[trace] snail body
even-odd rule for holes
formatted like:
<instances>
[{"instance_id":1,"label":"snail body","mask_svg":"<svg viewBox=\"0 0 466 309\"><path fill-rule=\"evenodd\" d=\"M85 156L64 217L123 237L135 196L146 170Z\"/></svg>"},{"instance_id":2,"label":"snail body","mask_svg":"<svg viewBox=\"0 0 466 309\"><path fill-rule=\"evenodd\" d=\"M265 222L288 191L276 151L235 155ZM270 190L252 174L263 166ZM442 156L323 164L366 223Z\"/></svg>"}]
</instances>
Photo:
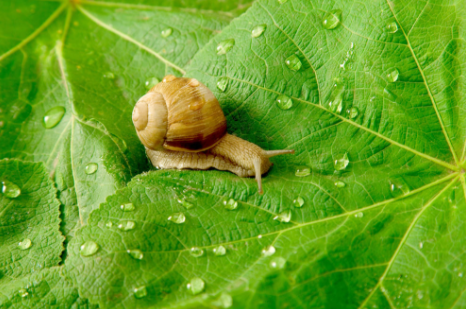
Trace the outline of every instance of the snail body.
<instances>
[{"instance_id":1,"label":"snail body","mask_svg":"<svg viewBox=\"0 0 466 309\"><path fill-rule=\"evenodd\" d=\"M279 150L267 151L254 144L232 135L226 133L226 119L215 96L207 87L195 79L185 78L177 78L171 74L164 78L162 82L154 86L147 94L140 98L134 108L132 118L139 138L146 148L146 152L152 164L160 169L198 169L202 170L212 168L220 170L227 170L241 177L248 177L255 176L259 189L259 193L262 193L261 175L267 172L272 165L269 158L276 155L294 153L294 150Z\"/></svg>"}]
</instances>

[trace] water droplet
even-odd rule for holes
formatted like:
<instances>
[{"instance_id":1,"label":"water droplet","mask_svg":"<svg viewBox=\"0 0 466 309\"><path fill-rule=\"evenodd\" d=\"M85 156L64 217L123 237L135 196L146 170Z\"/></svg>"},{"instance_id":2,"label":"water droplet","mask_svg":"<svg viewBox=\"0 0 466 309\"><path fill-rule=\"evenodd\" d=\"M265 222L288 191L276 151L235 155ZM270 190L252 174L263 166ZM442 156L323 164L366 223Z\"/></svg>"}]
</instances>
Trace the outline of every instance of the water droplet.
<instances>
[{"instance_id":1,"label":"water droplet","mask_svg":"<svg viewBox=\"0 0 466 309\"><path fill-rule=\"evenodd\" d=\"M257 237L259 238L257 239L261 239L263 237L260 233Z\"/></svg>"},{"instance_id":2,"label":"water droplet","mask_svg":"<svg viewBox=\"0 0 466 309\"><path fill-rule=\"evenodd\" d=\"M115 75L111 72L108 72L104 73L103 77L107 79L114 79L115 77Z\"/></svg>"},{"instance_id":3,"label":"water droplet","mask_svg":"<svg viewBox=\"0 0 466 309\"><path fill-rule=\"evenodd\" d=\"M459 274L458 272L458 277L463 277L463 273L461 271Z\"/></svg>"},{"instance_id":4,"label":"water droplet","mask_svg":"<svg viewBox=\"0 0 466 309\"><path fill-rule=\"evenodd\" d=\"M183 199L179 199L177 200L181 205L187 209L190 209L194 207L195 206L191 203L187 201L186 200L184 197Z\"/></svg>"},{"instance_id":5,"label":"water droplet","mask_svg":"<svg viewBox=\"0 0 466 309\"><path fill-rule=\"evenodd\" d=\"M328 105L330 110L334 112L341 112L343 105L343 96L345 88L345 86L342 79L336 79L334 84L332 88L332 91L330 96Z\"/></svg>"},{"instance_id":6,"label":"water droplet","mask_svg":"<svg viewBox=\"0 0 466 309\"><path fill-rule=\"evenodd\" d=\"M302 64L299 58L295 55L290 55L285 61L286 65L292 70L294 71L298 71L302 66Z\"/></svg>"},{"instance_id":7,"label":"water droplet","mask_svg":"<svg viewBox=\"0 0 466 309\"><path fill-rule=\"evenodd\" d=\"M334 183L336 187L341 188L345 187L346 185L347 184L341 181L337 181Z\"/></svg>"},{"instance_id":8,"label":"water droplet","mask_svg":"<svg viewBox=\"0 0 466 309\"><path fill-rule=\"evenodd\" d=\"M278 0L279 3L282 4L286 3L288 0Z\"/></svg>"},{"instance_id":9,"label":"water droplet","mask_svg":"<svg viewBox=\"0 0 466 309\"><path fill-rule=\"evenodd\" d=\"M106 223L106 227L111 228L113 227L113 223L110 221Z\"/></svg>"},{"instance_id":10,"label":"water droplet","mask_svg":"<svg viewBox=\"0 0 466 309\"><path fill-rule=\"evenodd\" d=\"M399 70L395 68L394 70L387 74L387 77L388 81L392 83L397 81L399 77Z\"/></svg>"},{"instance_id":11,"label":"water droplet","mask_svg":"<svg viewBox=\"0 0 466 309\"><path fill-rule=\"evenodd\" d=\"M131 250L127 250L127 253L133 258L138 260L142 260L144 256L143 252L141 250L137 249L133 249Z\"/></svg>"},{"instance_id":12,"label":"water droplet","mask_svg":"<svg viewBox=\"0 0 466 309\"><path fill-rule=\"evenodd\" d=\"M359 115L359 110L355 107L353 107L347 111L350 119L354 119L355 118Z\"/></svg>"},{"instance_id":13,"label":"water droplet","mask_svg":"<svg viewBox=\"0 0 466 309\"><path fill-rule=\"evenodd\" d=\"M135 222L131 221L124 221L118 225L118 228L124 231L126 231L131 230L135 228Z\"/></svg>"},{"instance_id":14,"label":"water droplet","mask_svg":"<svg viewBox=\"0 0 466 309\"><path fill-rule=\"evenodd\" d=\"M282 109L282 110L286 110L290 109L293 105L292 99L289 97L285 95L281 95L277 97L277 103L278 107Z\"/></svg>"},{"instance_id":15,"label":"water droplet","mask_svg":"<svg viewBox=\"0 0 466 309\"><path fill-rule=\"evenodd\" d=\"M173 30L172 28L169 28L165 29L161 31L161 35L163 38L167 38L168 37L172 34Z\"/></svg>"},{"instance_id":16,"label":"water droplet","mask_svg":"<svg viewBox=\"0 0 466 309\"><path fill-rule=\"evenodd\" d=\"M225 200L223 201L224 207L228 210L236 210L238 207L238 202L231 198L227 200Z\"/></svg>"},{"instance_id":17,"label":"water droplet","mask_svg":"<svg viewBox=\"0 0 466 309\"><path fill-rule=\"evenodd\" d=\"M233 39L229 39L222 41L218 44L216 49L217 51L217 55L221 55L225 54L232 49L235 44L235 40Z\"/></svg>"},{"instance_id":18,"label":"water droplet","mask_svg":"<svg viewBox=\"0 0 466 309\"><path fill-rule=\"evenodd\" d=\"M145 85L146 89L150 89L156 85L160 82L158 78L154 77L149 78L146 82L145 80Z\"/></svg>"},{"instance_id":19,"label":"water droplet","mask_svg":"<svg viewBox=\"0 0 466 309\"><path fill-rule=\"evenodd\" d=\"M90 163L86 165L85 169L85 173L89 175L94 174L98 169L98 164L96 163Z\"/></svg>"},{"instance_id":20,"label":"water droplet","mask_svg":"<svg viewBox=\"0 0 466 309\"><path fill-rule=\"evenodd\" d=\"M423 242L420 242L419 244L419 248L422 249L423 247Z\"/></svg>"},{"instance_id":21,"label":"water droplet","mask_svg":"<svg viewBox=\"0 0 466 309\"><path fill-rule=\"evenodd\" d=\"M225 91L228 85L229 79L228 77L222 77L218 79L217 84L217 88L223 92Z\"/></svg>"},{"instance_id":22,"label":"water droplet","mask_svg":"<svg viewBox=\"0 0 466 309\"><path fill-rule=\"evenodd\" d=\"M217 299L213 300L211 304L216 307L223 308L229 308L233 305L233 301L232 296L226 293L221 293L219 297Z\"/></svg>"},{"instance_id":23,"label":"water droplet","mask_svg":"<svg viewBox=\"0 0 466 309\"><path fill-rule=\"evenodd\" d=\"M294 201L293 199L293 203L295 207L301 208L304 204L304 199L302 197L298 196Z\"/></svg>"},{"instance_id":24,"label":"water droplet","mask_svg":"<svg viewBox=\"0 0 466 309\"><path fill-rule=\"evenodd\" d=\"M168 220L177 224L181 224L185 222L186 218L184 214L182 213L175 213L168 217Z\"/></svg>"},{"instance_id":25,"label":"water droplet","mask_svg":"<svg viewBox=\"0 0 466 309\"><path fill-rule=\"evenodd\" d=\"M62 119L65 113L65 108L61 106L57 106L48 110L45 114L43 119L43 123L45 128L48 129L55 127Z\"/></svg>"},{"instance_id":26,"label":"water droplet","mask_svg":"<svg viewBox=\"0 0 466 309\"><path fill-rule=\"evenodd\" d=\"M214 254L217 256L224 256L226 253L226 248L223 246L218 246L218 247L213 249Z\"/></svg>"},{"instance_id":27,"label":"water droplet","mask_svg":"<svg viewBox=\"0 0 466 309\"><path fill-rule=\"evenodd\" d=\"M91 256L95 254L98 250L99 249L99 245L93 241L89 240L80 246L80 254L85 257Z\"/></svg>"},{"instance_id":28,"label":"water droplet","mask_svg":"<svg viewBox=\"0 0 466 309\"><path fill-rule=\"evenodd\" d=\"M203 255L204 254L204 250L197 247L192 247L189 252L190 252L191 255L195 257L199 257Z\"/></svg>"},{"instance_id":29,"label":"water droplet","mask_svg":"<svg viewBox=\"0 0 466 309\"><path fill-rule=\"evenodd\" d=\"M339 171L343 170L348 166L349 162L348 156L347 153L345 153L342 158L335 160L334 165L335 170Z\"/></svg>"},{"instance_id":30,"label":"water droplet","mask_svg":"<svg viewBox=\"0 0 466 309\"><path fill-rule=\"evenodd\" d=\"M271 245L270 245L266 247L262 250L262 255L265 256L269 256L273 255L276 251L275 247Z\"/></svg>"},{"instance_id":31,"label":"water droplet","mask_svg":"<svg viewBox=\"0 0 466 309\"><path fill-rule=\"evenodd\" d=\"M397 23L393 21L393 22L388 23L385 28L386 32L391 33L396 33L398 31L398 27Z\"/></svg>"},{"instance_id":32,"label":"water droplet","mask_svg":"<svg viewBox=\"0 0 466 309\"><path fill-rule=\"evenodd\" d=\"M383 93L384 97L385 97L394 102L396 102L397 96L391 91L387 88L384 88Z\"/></svg>"},{"instance_id":33,"label":"water droplet","mask_svg":"<svg viewBox=\"0 0 466 309\"><path fill-rule=\"evenodd\" d=\"M2 181L2 192L4 195L5 196L9 198L17 198L21 193L21 189L15 184L9 181L5 180L6 181Z\"/></svg>"},{"instance_id":34,"label":"water droplet","mask_svg":"<svg viewBox=\"0 0 466 309\"><path fill-rule=\"evenodd\" d=\"M251 37L256 38L262 35L266 29L267 26L264 24L262 24L257 26L252 30Z\"/></svg>"},{"instance_id":35,"label":"water droplet","mask_svg":"<svg viewBox=\"0 0 466 309\"><path fill-rule=\"evenodd\" d=\"M134 207L133 203L128 203L120 205L120 209L124 211L125 212L130 212L135 210L135 205Z\"/></svg>"},{"instance_id":36,"label":"water droplet","mask_svg":"<svg viewBox=\"0 0 466 309\"><path fill-rule=\"evenodd\" d=\"M282 257L275 257L271 260L270 265L271 267L275 269L282 269L284 268L286 264L286 260Z\"/></svg>"},{"instance_id":37,"label":"water droplet","mask_svg":"<svg viewBox=\"0 0 466 309\"><path fill-rule=\"evenodd\" d=\"M363 212L359 212L354 215L356 218L361 218L365 215L364 214Z\"/></svg>"},{"instance_id":38,"label":"water droplet","mask_svg":"<svg viewBox=\"0 0 466 309\"><path fill-rule=\"evenodd\" d=\"M23 298L27 297L29 294L27 290L23 288L18 290L18 295Z\"/></svg>"},{"instance_id":39,"label":"water droplet","mask_svg":"<svg viewBox=\"0 0 466 309\"><path fill-rule=\"evenodd\" d=\"M30 248L32 245L32 241L28 238L27 238L22 241L18 243L18 247L22 250L26 250Z\"/></svg>"},{"instance_id":40,"label":"water droplet","mask_svg":"<svg viewBox=\"0 0 466 309\"><path fill-rule=\"evenodd\" d=\"M285 223L290 222L291 218L291 211L289 210L287 210L282 212L273 218L275 220L280 221L278 222L283 222Z\"/></svg>"},{"instance_id":41,"label":"water droplet","mask_svg":"<svg viewBox=\"0 0 466 309\"><path fill-rule=\"evenodd\" d=\"M192 293L190 294L196 295L200 293L204 290L205 286L205 283L201 278L195 277L196 278L192 278L191 280L187 285L187 289Z\"/></svg>"},{"instance_id":42,"label":"water droplet","mask_svg":"<svg viewBox=\"0 0 466 309\"><path fill-rule=\"evenodd\" d=\"M133 291L135 297L138 298L142 298L146 296L147 296L147 290L145 286L139 286L141 287L134 288Z\"/></svg>"},{"instance_id":43,"label":"water droplet","mask_svg":"<svg viewBox=\"0 0 466 309\"><path fill-rule=\"evenodd\" d=\"M302 177L309 176L311 173L310 168L300 168L296 170L295 175L295 176Z\"/></svg>"},{"instance_id":44,"label":"water droplet","mask_svg":"<svg viewBox=\"0 0 466 309\"><path fill-rule=\"evenodd\" d=\"M322 21L322 24L325 29L329 29L330 30L334 29L340 24L341 18L341 14L342 14L341 10L337 9L338 10L333 10L327 13L324 17Z\"/></svg>"}]
</instances>

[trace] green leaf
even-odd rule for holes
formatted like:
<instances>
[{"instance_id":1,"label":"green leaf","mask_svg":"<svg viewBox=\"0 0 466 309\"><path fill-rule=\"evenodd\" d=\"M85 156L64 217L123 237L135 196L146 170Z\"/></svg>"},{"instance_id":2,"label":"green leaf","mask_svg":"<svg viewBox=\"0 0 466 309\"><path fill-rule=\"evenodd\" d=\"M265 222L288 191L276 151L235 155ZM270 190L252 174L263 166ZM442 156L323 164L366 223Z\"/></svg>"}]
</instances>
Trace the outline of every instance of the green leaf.
<instances>
[{"instance_id":1,"label":"green leaf","mask_svg":"<svg viewBox=\"0 0 466 309\"><path fill-rule=\"evenodd\" d=\"M63 250L62 244L64 239L59 230L59 203L56 197L56 191L42 163L27 163L17 160L6 160L0 160L0 184L2 188L0 195L0 263L1 267L0 280L0 286L6 280L22 277L49 267L57 265L61 261L60 256ZM19 190L14 198L5 193L5 187L14 187Z\"/></svg>"},{"instance_id":2,"label":"green leaf","mask_svg":"<svg viewBox=\"0 0 466 309\"><path fill-rule=\"evenodd\" d=\"M235 16L234 9L243 10L247 5L247 1L235 1L225 7L206 1L193 1L190 7L182 3L140 1L136 3L87 1L56 2L19 0L13 2L5 0L0 2L0 20L8 21L0 33L4 39L0 43L0 82L2 90L0 94L0 158L6 157L45 162L57 182L60 199L63 204L63 233L72 236L74 229L86 222L89 213L117 189L123 187L131 177L149 168L143 148L138 139L131 121L131 112L135 103L147 90L148 84L170 73L180 75L184 73L183 67L208 40L215 35ZM98 164L96 173L89 175L85 173L87 164ZM171 35L163 34L168 28Z\"/></svg>"},{"instance_id":3,"label":"green leaf","mask_svg":"<svg viewBox=\"0 0 466 309\"><path fill-rule=\"evenodd\" d=\"M73 287L70 283L60 276L61 267L53 267L24 277L19 280L5 283L0 283L0 303L2 307L11 309L18 308L77 308L81 309L92 308L98 308L94 305L89 305L88 301L79 297L77 289Z\"/></svg>"},{"instance_id":4,"label":"green leaf","mask_svg":"<svg viewBox=\"0 0 466 309\"><path fill-rule=\"evenodd\" d=\"M466 62L463 46L464 3L446 5L442 2L388 2L346 3L268 0L256 2L246 13L236 19L197 54L186 69L186 75L197 78L212 89L220 102L228 120L228 131L268 149L296 149L296 155L273 158L274 166L264 179L264 196L258 195L254 179L242 179L225 172L153 172L136 178L90 215L89 226L81 228L69 245L66 273L79 287L82 295L104 307L216 307L220 299L232 297L234 308L452 308L465 306L465 265L463 231L466 218L466 186L464 176L464 146L465 136L462 64ZM83 257L79 252L80 246L90 239L100 246L94 256ZM193 295L186 285L198 277L206 284L200 294ZM114 226L129 220L135 222L135 230L123 231ZM276 99L284 95L292 100L292 105L282 110ZM251 32L257 25L266 25L262 36L252 37ZM216 256L212 250L220 246L227 248L226 256ZM133 259L126 250L140 250L143 259ZM134 212L122 212L119 205L134 204ZM230 198L238 202L236 210L225 209ZM169 216L184 214L185 220L168 220ZM338 17L329 28L322 20ZM297 209L293 201L299 197L305 202ZM273 219L290 215L289 223ZM194 207L184 207L178 200L190 202ZM133 295L143 287L146 293Z\"/></svg>"}]
</instances>

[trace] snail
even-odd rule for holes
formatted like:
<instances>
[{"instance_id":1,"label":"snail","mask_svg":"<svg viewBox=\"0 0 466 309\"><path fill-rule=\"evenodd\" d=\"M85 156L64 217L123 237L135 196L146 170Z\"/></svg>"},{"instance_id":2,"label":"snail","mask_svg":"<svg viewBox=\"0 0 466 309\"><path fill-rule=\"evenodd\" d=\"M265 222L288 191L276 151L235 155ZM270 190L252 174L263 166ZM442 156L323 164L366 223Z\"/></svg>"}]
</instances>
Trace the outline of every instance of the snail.
<instances>
[{"instance_id":1,"label":"snail","mask_svg":"<svg viewBox=\"0 0 466 309\"><path fill-rule=\"evenodd\" d=\"M217 99L210 90L196 79L188 78L178 78L172 75L166 75L163 80L152 88L138 100L133 110L132 119L139 138L146 149L147 155L154 166L163 169L197 169L202 170L212 168L220 170L227 170L241 177L248 177L255 176L258 186L259 193L263 194L261 175L267 172L272 165L269 158L278 155L294 153L294 150L264 150L258 146L226 132L226 119Z\"/></svg>"}]
</instances>

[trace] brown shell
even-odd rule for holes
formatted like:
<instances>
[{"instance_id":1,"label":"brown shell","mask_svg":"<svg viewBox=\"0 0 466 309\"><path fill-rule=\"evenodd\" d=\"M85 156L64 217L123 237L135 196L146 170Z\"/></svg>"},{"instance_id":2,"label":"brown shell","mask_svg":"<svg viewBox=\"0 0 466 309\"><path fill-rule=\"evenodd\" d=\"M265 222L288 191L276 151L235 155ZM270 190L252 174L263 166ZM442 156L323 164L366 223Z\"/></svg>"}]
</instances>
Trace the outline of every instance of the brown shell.
<instances>
[{"instance_id":1,"label":"brown shell","mask_svg":"<svg viewBox=\"0 0 466 309\"><path fill-rule=\"evenodd\" d=\"M211 91L204 85L195 79L187 78L177 78L172 75L164 77L164 81L154 86L149 92L161 93L165 101L168 113L166 133L165 139L163 143L163 147L170 150L177 151L197 152L204 151L215 146L226 133L226 120L224 115L217 100Z\"/></svg>"}]
</instances>

